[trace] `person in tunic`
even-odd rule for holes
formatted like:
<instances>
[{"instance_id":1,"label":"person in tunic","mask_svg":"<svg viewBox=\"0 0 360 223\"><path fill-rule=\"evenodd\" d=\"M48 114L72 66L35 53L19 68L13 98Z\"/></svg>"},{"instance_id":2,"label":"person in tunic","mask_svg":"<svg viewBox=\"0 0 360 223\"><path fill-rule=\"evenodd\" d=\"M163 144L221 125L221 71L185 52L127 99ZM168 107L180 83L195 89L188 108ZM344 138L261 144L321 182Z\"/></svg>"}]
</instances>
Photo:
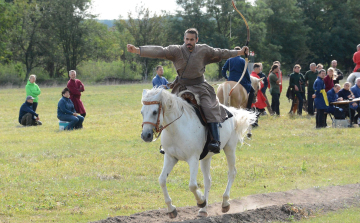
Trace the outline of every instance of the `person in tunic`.
<instances>
[{"instance_id":1,"label":"person in tunic","mask_svg":"<svg viewBox=\"0 0 360 223\"><path fill-rule=\"evenodd\" d=\"M220 146L219 123L224 122L227 116L224 108L220 106L213 87L206 82L204 75L206 65L213 63L220 62L221 60L242 55L249 49L245 46L240 50L230 50L214 48L204 44L197 44L199 39L198 32L195 28L190 28L184 32L184 45L171 45L166 47L156 46L144 46L136 47L132 44L128 44L127 47L128 52L139 54L142 57L165 59L172 61L176 69L178 75L175 80L170 86L172 89L172 93L177 94L186 89L196 94L200 97L200 103L205 114L205 117L208 123L209 129L214 139L210 142L208 147L209 151L216 153L220 153Z\"/></svg>"},{"instance_id":2,"label":"person in tunic","mask_svg":"<svg viewBox=\"0 0 360 223\"><path fill-rule=\"evenodd\" d=\"M258 63L260 64L260 73L257 75L261 78L263 78L263 81L264 85L261 89L261 91L263 94L263 95L266 99L265 101L267 109L268 109L270 115L273 115L273 110L272 112L271 106L266 95L266 91L268 87L268 85L269 85L267 76L261 71L263 71L263 67L262 63ZM263 115L267 115L267 114L265 110L260 114Z\"/></svg>"},{"instance_id":3,"label":"person in tunic","mask_svg":"<svg viewBox=\"0 0 360 223\"><path fill-rule=\"evenodd\" d=\"M334 69L330 67L327 71L328 72L326 76L323 80L325 84L325 90L326 92L330 90L334 87L333 78L334 80Z\"/></svg>"},{"instance_id":4,"label":"person in tunic","mask_svg":"<svg viewBox=\"0 0 360 223\"><path fill-rule=\"evenodd\" d=\"M169 89L168 85L167 87L168 82L166 78L164 77L163 76L164 71L162 66L160 65L159 64L156 68L157 75L154 77L152 81L153 87L157 88L160 87L165 89Z\"/></svg>"},{"instance_id":5,"label":"person in tunic","mask_svg":"<svg viewBox=\"0 0 360 223\"><path fill-rule=\"evenodd\" d=\"M313 96L315 102L315 106L317 110L316 117L316 128L322 128L326 127L325 123L326 123L324 118L326 109L328 108L329 104L327 97L327 95L325 89L325 85L323 80L325 77L326 73L327 72L323 69L319 71L318 78L315 80L313 88L315 92Z\"/></svg>"},{"instance_id":6,"label":"person in tunic","mask_svg":"<svg viewBox=\"0 0 360 223\"><path fill-rule=\"evenodd\" d=\"M75 109L74 105L70 98L70 92L68 88L64 88L62 92L61 91L62 97L58 102L57 117L60 121L64 121L69 122L69 125L64 129L67 130L80 129L84 126L82 124L84 120L84 117L78 114L78 113Z\"/></svg>"},{"instance_id":7,"label":"person in tunic","mask_svg":"<svg viewBox=\"0 0 360 223\"><path fill-rule=\"evenodd\" d=\"M311 96L315 93L313 87L314 83L317 78L318 74L318 72L316 69L316 65L315 63L311 63L310 66L310 70L305 73L305 81L307 88L308 107L308 114L310 115L314 115L314 100Z\"/></svg>"},{"instance_id":8,"label":"person in tunic","mask_svg":"<svg viewBox=\"0 0 360 223\"><path fill-rule=\"evenodd\" d=\"M241 77L245 67L245 59L239 56L236 56L236 57L228 59L224 65L222 69L222 75L227 81L231 81L238 82ZM252 89L250 76L248 70L246 70L244 76L240 82L240 83L245 89L249 95L248 98L247 106L246 108L250 110L254 96L255 91L253 88ZM233 49L235 50L240 50L242 49L238 46ZM229 76L227 76L227 71L229 71Z\"/></svg>"},{"instance_id":9,"label":"person in tunic","mask_svg":"<svg viewBox=\"0 0 360 223\"><path fill-rule=\"evenodd\" d=\"M280 93L281 95L282 89L283 75L281 69L281 63L279 61L275 61L274 60L273 65L277 65L278 67L278 71L276 72L275 73L278 79L279 81L280 79L279 85ZM270 78L270 74L269 72L268 81L268 87L270 90L270 83L269 76Z\"/></svg>"},{"instance_id":10,"label":"person in tunic","mask_svg":"<svg viewBox=\"0 0 360 223\"><path fill-rule=\"evenodd\" d=\"M75 109L81 116L85 118L86 114L86 112L83 104L80 98L81 96L81 92L84 92L85 90L83 83L78 79L76 79L76 72L75 70L71 70L70 72L69 70L69 75L70 79L67 84L67 87L70 91L70 98L74 105Z\"/></svg>"},{"instance_id":11,"label":"person in tunic","mask_svg":"<svg viewBox=\"0 0 360 223\"><path fill-rule=\"evenodd\" d=\"M344 83L343 88L338 92L338 96L340 99L340 97L344 99L345 100L350 100L354 98L354 96L350 90L351 85L349 82L345 82L347 83ZM338 106L343 109L345 111L345 115L348 117L350 118L351 121L355 122L356 125L357 123L355 118L354 120L355 111L357 108L357 103L353 102L355 103L350 104L350 108L349 107L347 104L341 105ZM349 117L349 109L350 109L350 115L352 117Z\"/></svg>"},{"instance_id":12,"label":"person in tunic","mask_svg":"<svg viewBox=\"0 0 360 223\"><path fill-rule=\"evenodd\" d=\"M260 83L261 86L257 93L257 99L256 103L254 103L253 102L252 107L256 109L257 113L257 117L256 121L253 125L253 127L257 127L258 125L258 119L260 115L264 110L265 112L266 102L265 104L266 99L263 94L261 90L264 86L264 84L262 80ZM255 63L253 66L253 72L252 70L251 76L255 77L259 79L260 79L259 74L261 70L260 65L259 63Z\"/></svg>"},{"instance_id":13,"label":"person in tunic","mask_svg":"<svg viewBox=\"0 0 360 223\"><path fill-rule=\"evenodd\" d=\"M357 52L354 53L353 57L353 61L356 65L353 72L357 72L357 71L360 67L360 44L358 44L357 47Z\"/></svg>"},{"instance_id":14,"label":"person in tunic","mask_svg":"<svg viewBox=\"0 0 360 223\"><path fill-rule=\"evenodd\" d=\"M301 67L298 63L294 67L293 73L289 75L291 76L290 77L289 86L294 89L295 95L298 101L298 115L302 115L303 102L305 98L305 81L304 77L302 73L300 73ZM296 99L294 99L294 104Z\"/></svg>"},{"instance_id":15,"label":"person in tunic","mask_svg":"<svg viewBox=\"0 0 360 223\"><path fill-rule=\"evenodd\" d=\"M270 90L269 90L272 97L272 101L271 106L272 110L276 115L280 116L280 112L279 109L280 103L279 99L280 95L280 86L281 81L276 74L280 72L279 70L279 66L277 64L273 64L270 70L269 79L270 86Z\"/></svg>"},{"instance_id":16,"label":"person in tunic","mask_svg":"<svg viewBox=\"0 0 360 223\"><path fill-rule=\"evenodd\" d=\"M36 79L36 75L33 74L29 76L29 79L25 88L26 92L26 96L32 96L34 98L33 101L32 108L35 113L38 105L38 97L41 93L41 91L38 85L35 83Z\"/></svg>"}]
</instances>

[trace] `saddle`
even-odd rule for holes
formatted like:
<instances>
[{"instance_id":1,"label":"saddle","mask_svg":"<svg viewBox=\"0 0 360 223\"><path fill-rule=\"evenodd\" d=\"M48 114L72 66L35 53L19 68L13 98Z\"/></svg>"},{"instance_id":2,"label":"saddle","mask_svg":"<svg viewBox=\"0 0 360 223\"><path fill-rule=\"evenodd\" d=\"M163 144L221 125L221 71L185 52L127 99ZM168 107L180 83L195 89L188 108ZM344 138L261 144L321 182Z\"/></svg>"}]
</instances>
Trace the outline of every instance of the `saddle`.
<instances>
[{"instance_id":1,"label":"saddle","mask_svg":"<svg viewBox=\"0 0 360 223\"><path fill-rule=\"evenodd\" d=\"M202 124L206 129L207 133L207 137L206 142L204 146L203 151L200 156L199 160L201 160L207 155L209 151L208 149L208 145L211 141L213 138L208 128L207 122L203 111L200 105L200 101L199 96L195 94L188 90L185 90L178 93L178 96L182 98L188 102L194 109L199 119ZM224 107L227 114L226 120L229 118L233 117L233 114Z\"/></svg>"}]
</instances>

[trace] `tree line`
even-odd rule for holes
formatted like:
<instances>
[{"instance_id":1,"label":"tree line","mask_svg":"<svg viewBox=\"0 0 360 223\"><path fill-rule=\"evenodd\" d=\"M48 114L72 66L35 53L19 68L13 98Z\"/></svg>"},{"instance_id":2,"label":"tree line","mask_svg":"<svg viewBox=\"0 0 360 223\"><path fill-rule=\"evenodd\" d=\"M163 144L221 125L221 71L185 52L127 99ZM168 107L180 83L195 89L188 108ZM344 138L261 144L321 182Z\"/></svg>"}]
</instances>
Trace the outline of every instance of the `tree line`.
<instances>
[{"instance_id":1,"label":"tree line","mask_svg":"<svg viewBox=\"0 0 360 223\"><path fill-rule=\"evenodd\" d=\"M96 20L96 16L90 13L91 0L0 0L0 84L11 81L26 81L31 73L41 73L42 79L66 79L68 70L79 70L82 76L98 82L108 79L141 80L153 75L154 67L160 63L171 68L170 64L166 61L144 58L126 52L126 44L131 43L138 46L145 45L160 45L183 44L183 33L187 28L194 27L199 30L199 43L204 43L217 48L231 48L244 45L247 37L244 21L233 8L229 0L175 0L180 9L172 14L166 11L152 12L140 5L136 6L136 13L116 20L113 27L109 28ZM345 72L353 68L352 56L360 42L360 4L354 0L257 0L252 4L244 0L237 0L236 5L248 21L251 35L249 49L255 52L254 62L262 62L267 70L275 59L281 61L284 70L291 71L295 63L307 67L311 62L322 63L327 67L333 59L337 60L340 68ZM220 62L207 71L206 75L215 78L221 78L221 68L224 62ZM172 68L167 74L172 79L177 73Z\"/></svg>"}]
</instances>

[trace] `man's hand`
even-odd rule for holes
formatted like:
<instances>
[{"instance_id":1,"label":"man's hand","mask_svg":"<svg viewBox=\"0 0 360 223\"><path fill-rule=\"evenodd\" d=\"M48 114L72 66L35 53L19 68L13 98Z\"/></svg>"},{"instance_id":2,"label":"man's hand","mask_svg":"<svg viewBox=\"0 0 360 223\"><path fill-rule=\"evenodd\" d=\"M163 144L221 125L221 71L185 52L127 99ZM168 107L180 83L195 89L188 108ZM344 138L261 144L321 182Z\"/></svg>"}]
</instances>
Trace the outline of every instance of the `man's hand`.
<instances>
[{"instance_id":1,"label":"man's hand","mask_svg":"<svg viewBox=\"0 0 360 223\"><path fill-rule=\"evenodd\" d=\"M343 99L344 98L340 97L336 100L338 101L342 101Z\"/></svg>"},{"instance_id":2,"label":"man's hand","mask_svg":"<svg viewBox=\"0 0 360 223\"><path fill-rule=\"evenodd\" d=\"M315 93L314 95L313 93L312 98L315 99L316 97Z\"/></svg>"},{"instance_id":3,"label":"man's hand","mask_svg":"<svg viewBox=\"0 0 360 223\"><path fill-rule=\"evenodd\" d=\"M294 86L296 91L299 91L299 89L296 85Z\"/></svg>"},{"instance_id":4,"label":"man's hand","mask_svg":"<svg viewBox=\"0 0 360 223\"><path fill-rule=\"evenodd\" d=\"M39 119L39 117L35 117L37 118L34 120L38 121Z\"/></svg>"},{"instance_id":5,"label":"man's hand","mask_svg":"<svg viewBox=\"0 0 360 223\"><path fill-rule=\"evenodd\" d=\"M352 105L354 107L358 104L354 102Z\"/></svg>"},{"instance_id":6,"label":"man's hand","mask_svg":"<svg viewBox=\"0 0 360 223\"><path fill-rule=\"evenodd\" d=\"M131 44L127 44L127 51L131 53L141 54L140 53L140 49Z\"/></svg>"},{"instance_id":7,"label":"man's hand","mask_svg":"<svg viewBox=\"0 0 360 223\"><path fill-rule=\"evenodd\" d=\"M244 46L240 51L239 50L237 55L239 56L242 55L245 55L245 53L248 54L249 50L250 49L246 46Z\"/></svg>"},{"instance_id":8,"label":"man's hand","mask_svg":"<svg viewBox=\"0 0 360 223\"><path fill-rule=\"evenodd\" d=\"M73 116L77 116L78 114L77 113L73 113Z\"/></svg>"}]
</instances>

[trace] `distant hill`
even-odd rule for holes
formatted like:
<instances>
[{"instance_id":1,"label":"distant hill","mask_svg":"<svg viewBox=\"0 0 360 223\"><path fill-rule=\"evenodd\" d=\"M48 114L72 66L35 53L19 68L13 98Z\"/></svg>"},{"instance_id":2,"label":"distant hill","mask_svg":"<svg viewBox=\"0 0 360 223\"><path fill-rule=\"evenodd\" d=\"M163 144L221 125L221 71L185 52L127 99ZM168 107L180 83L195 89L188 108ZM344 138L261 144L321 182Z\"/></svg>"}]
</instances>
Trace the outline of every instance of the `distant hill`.
<instances>
[{"instance_id":1,"label":"distant hill","mask_svg":"<svg viewBox=\"0 0 360 223\"><path fill-rule=\"evenodd\" d=\"M114 20L97 20L97 21L106 25L110 28L114 26Z\"/></svg>"}]
</instances>

